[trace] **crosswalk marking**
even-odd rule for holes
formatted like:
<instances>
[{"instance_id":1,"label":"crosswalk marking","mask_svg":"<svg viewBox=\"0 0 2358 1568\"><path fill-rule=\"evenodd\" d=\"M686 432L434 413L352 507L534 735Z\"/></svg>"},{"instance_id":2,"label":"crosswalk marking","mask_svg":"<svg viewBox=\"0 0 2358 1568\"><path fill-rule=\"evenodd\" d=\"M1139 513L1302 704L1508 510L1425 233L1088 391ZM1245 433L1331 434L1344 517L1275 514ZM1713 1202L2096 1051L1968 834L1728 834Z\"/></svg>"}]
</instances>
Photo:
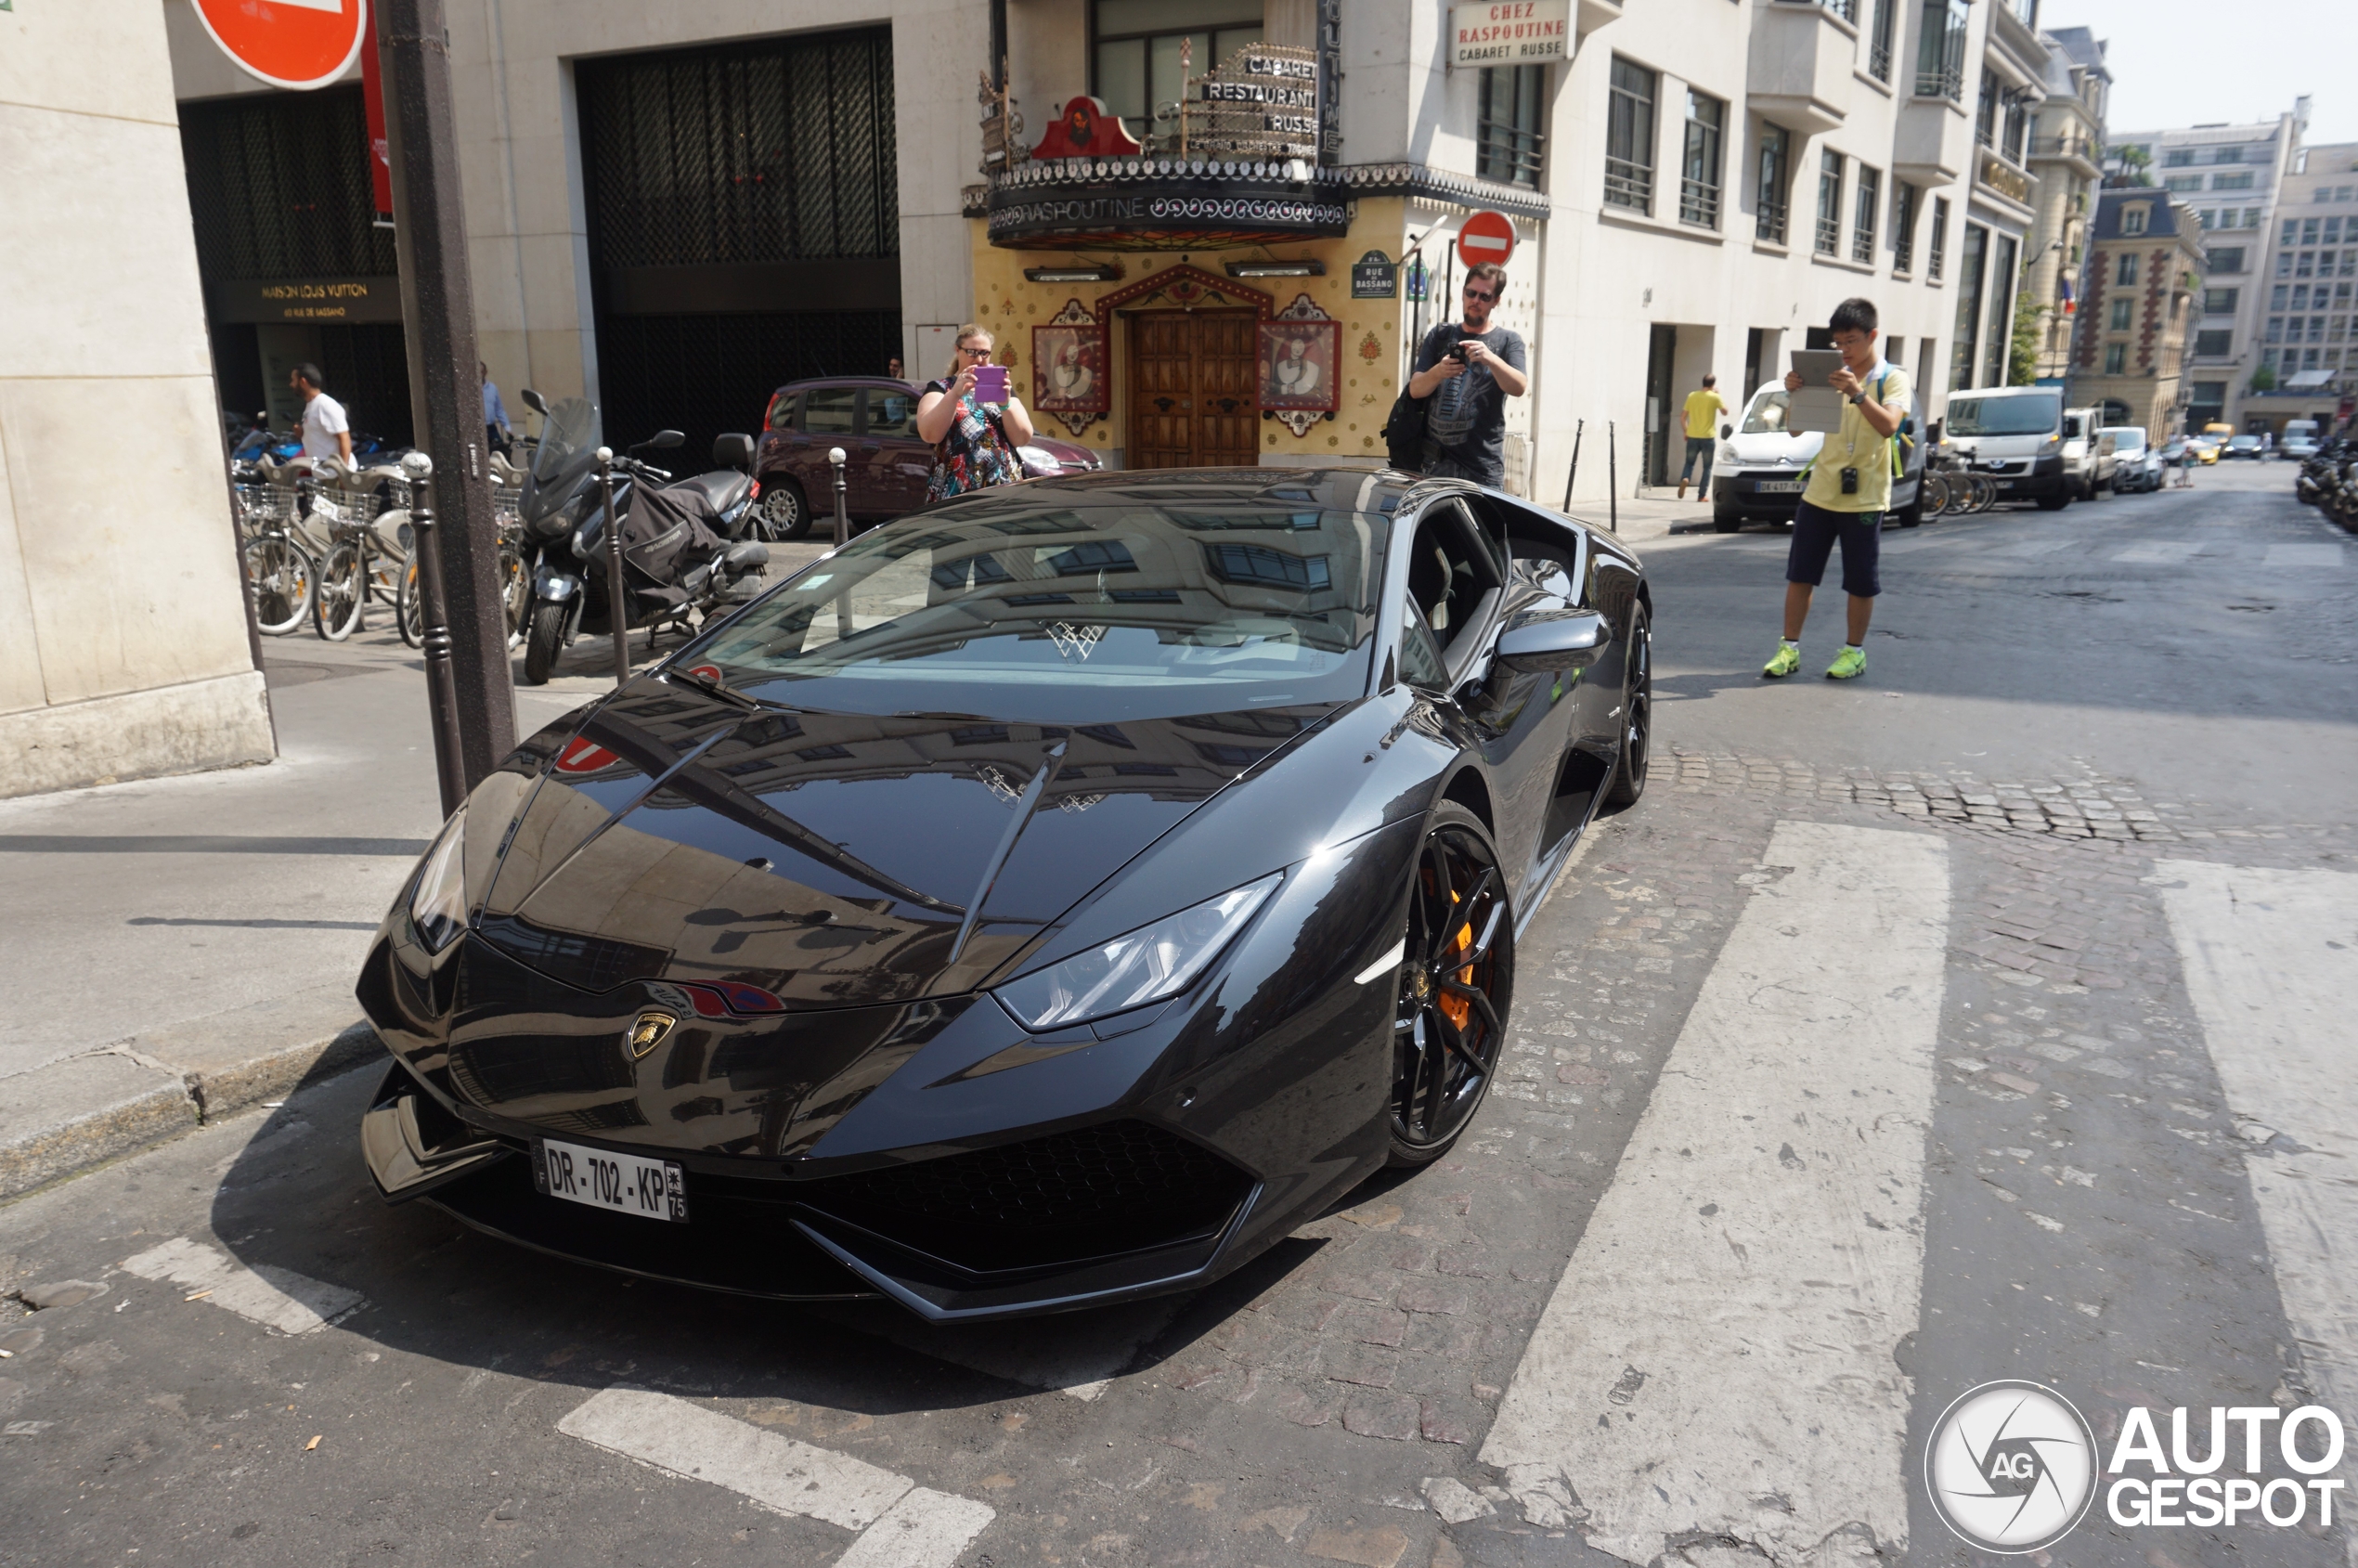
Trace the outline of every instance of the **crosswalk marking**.
<instances>
[{"instance_id":1,"label":"crosswalk marking","mask_svg":"<svg viewBox=\"0 0 2358 1568\"><path fill-rule=\"evenodd\" d=\"M2145 540L2115 553L2110 557L2114 563L2131 564L2181 564L2205 548L2208 541Z\"/></svg>"},{"instance_id":2,"label":"crosswalk marking","mask_svg":"<svg viewBox=\"0 0 2358 1568\"><path fill-rule=\"evenodd\" d=\"M2358 998L2358 875L2323 870L2268 870L2164 860L2154 868L2190 994L2231 1110L2259 1142L2272 1130L2291 1141L2249 1160L2249 1179L2284 1307L2324 1403L2345 1411L2358 1405L2358 1187L2349 1173L2358 1168L2358 1026L2352 1022L2352 998Z\"/></svg>"},{"instance_id":3,"label":"crosswalk marking","mask_svg":"<svg viewBox=\"0 0 2358 1568\"><path fill-rule=\"evenodd\" d=\"M125 1259L121 1267L138 1277L170 1282L189 1291L192 1298L227 1309L281 1334L311 1333L365 1302L358 1293L266 1264L250 1268L236 1263L216 1249L182 1237Z\"/></svg>"},{"instance_id":4,"label":"crosswalk marking","mask_svg":"<svg viewBox=\"0 0 2358 1568\"><path fill-rule=\"evenodd\" d=\"M2033 539L2007 545L1989 552L1994 555L2016 557L2038 557L2078 547L2085 541L2074 537Z\"/></svg>"},{"instance_id":5,"label":"crosswalk marking","mask_svg":"<svg viewBox=\"0 0 2358 1568\"><path fill-rule=\"evenodd\" d=\"M1765 862L1790 874L1760 890L1740 917L1695 1002L1615 1174L1534 1334L1480 1458L1503 1470L1528 1519L1561 1527L1569 1518L1565 1482L1587 1509L1589 1543L1635 1563L1652 1562L1671 1537L1700 1532L1753 1543L1777 1562L1861 1562L1905 1549L1910 1513L1902 1462L1911 1392L1894 1359L1898 1342L1918 1327L1924 1250L1921 1215L1950 897L1946 844L1930 835L1788 822L1775 828Z\"/></svg>"},{"instance_id":6,"label":"crosswalk marking","mask_svg":"<svg viewBox=\"0 0 2358 1568\"><path fill-rule=\"evenodd\" d=\"M988 1505L918 1486L912 1479L858 1458L793 1440L677 1397L627 1385L615 1385L593 1396L558 1422L558 1431L672 1474L724 1486L778 1512L812 1518L862 1534L837 1563L837 1568L949 1568L995 1515Z\"/></svg>"},{"instance_id":7,"label":"crosswalk marking","mask_svg":"<svg viewBox=\"0 0 2358 1568\"><path fill-rule=\"evenodd\" d=\"M2328 542L2274 543L2265 550L2262 564L2269 568L2338 567L2347 564L2348 558L2343 546Z\"/></svg>"}]
</instances>

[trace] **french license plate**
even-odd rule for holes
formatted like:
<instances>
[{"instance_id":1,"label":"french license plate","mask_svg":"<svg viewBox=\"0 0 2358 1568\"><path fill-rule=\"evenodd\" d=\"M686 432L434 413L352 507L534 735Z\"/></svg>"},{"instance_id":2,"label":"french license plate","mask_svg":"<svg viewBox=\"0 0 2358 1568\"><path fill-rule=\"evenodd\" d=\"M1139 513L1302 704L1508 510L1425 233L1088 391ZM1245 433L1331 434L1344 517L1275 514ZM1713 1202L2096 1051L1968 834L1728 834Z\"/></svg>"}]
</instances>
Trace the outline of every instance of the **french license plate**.
<instances>
[{"instance_id":1,"label":"french license plate","mask_svg":"<svg viewBox=\"0 0 2358 1568\"><path fill-rule=\"evenodd\" d=\"M1805 481L1795 480L1766 480L1757 482L1756 486L1756 492L1766 494L1798 493L1805 488Z\"/></svg>"},{"instance_id":2,"label":"french license plate","mask_svg":"<svg viewBox=\"0 0 2358 1568\"><path fill-rule=\"evenodd\" d=\"M2000 480L1995 483L2000 490L2009 490L2016 487L2017 482L2014 480Z\"/></svg>"},{"instance_id":3,"label":"french license plate","mask_svg":"<svg viewBox=\"0 0 2358 1568\"><path fill-rule=\"evenodd\" d=\"M677 1163L545 1139L536 1141L534 1171L536 1187L544 1195L612 1212L669 1222L685 1222L687 1217L682 1170Z\"/></svg>"}]
</instances>

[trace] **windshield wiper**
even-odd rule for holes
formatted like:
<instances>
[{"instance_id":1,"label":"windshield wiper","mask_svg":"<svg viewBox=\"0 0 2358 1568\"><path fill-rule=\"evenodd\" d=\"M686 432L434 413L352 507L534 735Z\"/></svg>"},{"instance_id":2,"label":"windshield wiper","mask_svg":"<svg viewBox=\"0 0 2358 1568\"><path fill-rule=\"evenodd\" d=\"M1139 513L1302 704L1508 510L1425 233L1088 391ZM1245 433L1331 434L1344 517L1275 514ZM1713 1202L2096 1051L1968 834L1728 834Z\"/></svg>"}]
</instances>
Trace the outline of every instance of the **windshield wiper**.
<instances>
[{"instance_id":1,"label":"windshield wiper","mask_svg":"<svg viewBox=\"0 0 2358 1568\"><path fill-rule=\"evenodd\" d=\"M675 668L665 671L665 680L685 680L710 694L751 711L760 711L763 706L755 698L728 687L718 680L705 675L696 669Z\"/></svg>"}]
</instances>

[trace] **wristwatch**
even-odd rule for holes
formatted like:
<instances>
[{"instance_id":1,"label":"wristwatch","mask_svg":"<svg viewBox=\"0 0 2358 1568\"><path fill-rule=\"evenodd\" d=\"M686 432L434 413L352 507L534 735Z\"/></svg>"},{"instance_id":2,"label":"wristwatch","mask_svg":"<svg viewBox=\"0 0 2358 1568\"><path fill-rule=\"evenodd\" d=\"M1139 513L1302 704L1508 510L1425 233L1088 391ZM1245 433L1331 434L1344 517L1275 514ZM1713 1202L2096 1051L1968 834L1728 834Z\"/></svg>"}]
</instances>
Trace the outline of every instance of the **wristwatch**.
<instances>
[{"instance_id":1,"label":"wristwatch","mask_svg":"<svg viewBox=\"0 0 2358 1568\"><path fill-rule=\"evenodd\" d=\"M1854 406L1863 406L1864 396L1863 392L1852 394L1847 400Z\"/></svg>"}]
</instances>

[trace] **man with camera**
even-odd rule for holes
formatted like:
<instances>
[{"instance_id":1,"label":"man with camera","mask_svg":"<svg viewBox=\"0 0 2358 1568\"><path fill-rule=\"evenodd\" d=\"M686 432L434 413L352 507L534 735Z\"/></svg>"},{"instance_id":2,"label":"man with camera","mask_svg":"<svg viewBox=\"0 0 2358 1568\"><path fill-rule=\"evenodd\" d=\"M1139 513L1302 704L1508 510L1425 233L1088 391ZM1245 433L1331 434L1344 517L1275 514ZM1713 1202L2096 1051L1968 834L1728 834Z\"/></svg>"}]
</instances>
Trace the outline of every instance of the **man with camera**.
<instances>
[{"instance_id":1,"label":"man with camera","mask_svg":"<svg viewBox=\"0 0 2358 1568\"><path fill-rule=\"evenodd\" d=\"M1407 388L1408 396L1428 402L1421 472L1425 476L1462 478L1494 487L1503 484L1504 398L1525 395L1529 387L1524 343L1517 332L1490 323L1491 311L1502 296L1507 274L1497 264L1482 263L1469 268L1463 289L1463 321L1436 326L1420 343Z\"/></svg>"},{"instance_id":2,"label":"man with camera","mask_svg":"<svg viewBox=\"0 0 2358 1568\"><path fill-rule=\"evenodd\" d=\"M1847 607L1847 642L1826 672L1828 679L1847 680L1862 674L1867 661L1863 646L1879 585L1879 540L1883 515L1890 500L1893 463L1892 441L1911 408L1911 385L1904 371L1884 361L1877 344L1878 315L1871 302L1855 296L1836 305L1830 321L1833 343L1843 357L1828 382L1845 398L1838 430L1824 436L1796 510L1789 553L1782 641L1762 674L1772 679L1790 675L1799 667L1799 642L1814 593L1837 542L1841 547ZM1788 392L1799 391L1805 383L1797 370L1784 378Z\"/></svg>"}]
</instances>

